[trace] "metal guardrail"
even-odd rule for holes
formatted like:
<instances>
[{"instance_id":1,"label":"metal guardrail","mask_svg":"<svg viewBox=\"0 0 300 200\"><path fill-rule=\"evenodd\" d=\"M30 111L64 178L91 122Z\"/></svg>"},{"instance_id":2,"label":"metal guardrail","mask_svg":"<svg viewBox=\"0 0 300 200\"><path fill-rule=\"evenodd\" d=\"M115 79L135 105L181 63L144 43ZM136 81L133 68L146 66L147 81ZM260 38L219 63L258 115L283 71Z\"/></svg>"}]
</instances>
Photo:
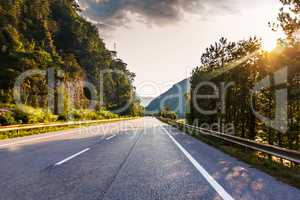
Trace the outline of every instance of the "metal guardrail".
<instances>
[{"instance_id":1,"label":"metal guardrail","mask_svg":"<svg viewBox=\"0 0 300 200\"><path fill-rule=\"evenodd\" d=\"M247 148L265 153L275 157L281 158L286 160L291 161L297 164L300 164L300 153L299 151L291 150L279 147L272 145L264 144L260 143L250 140L234 136L211 130L201 128L194 126L189 125L171 120L167 119L160 119L165 122L166 122L171 125L174 125L184 127L184 128L192 130L202 134L211 136L233 144L236 144Z\"/></svg>"},{"instance_id":2,"label":"metal guardrail","mask_svg":"<svg viewBox=\"0 0 300 200\"><path fill-rule=\"evenodd\" d=\"M112 122L117 121L135 119L133 118L117 118L115 119L96 120L84 121L78 121L62 123L41 124L35 125L26 124L28 125L22 125L4 126L0 127L0 133L5 132L13 131L28 130L44 128L64 127L71 126L82 125L98 123L105 122Z\"/></svg>"}]
</instances>

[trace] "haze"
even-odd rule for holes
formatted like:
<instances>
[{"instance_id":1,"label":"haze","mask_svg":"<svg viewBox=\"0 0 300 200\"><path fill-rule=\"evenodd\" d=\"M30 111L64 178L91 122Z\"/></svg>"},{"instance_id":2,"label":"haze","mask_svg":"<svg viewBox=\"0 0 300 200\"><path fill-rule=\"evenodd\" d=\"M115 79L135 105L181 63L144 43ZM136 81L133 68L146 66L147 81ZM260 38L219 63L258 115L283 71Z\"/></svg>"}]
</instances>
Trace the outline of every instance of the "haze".
<instances>
[{"instance_id":1,"label":"haze","mask_svg":"<svg viewBox=\"0 0 300 200\"><path fill-rule=\"evenodd\" d=\"M252 36L262 37L264 43L268 46L272 45L281 34L272 31L267 22L275 22L280 5L279 0L257 0L251 1L234 0L212 1L191 0L187 1L174 1L173 5L162 4L163 1L130 1L130 6L124 6L118 1L80 0L79 2L83 9L83 15L87 18L95 23L100 23L99 30L107 45L112 51L116 47L118 52L118 56L128 64L130 70L136 73L136 83L137 91L140 96L150 96L154 97L167 90L173 84L180 81L185 77L189 77L192 69L196 66L200 64L200 58L202 53L207 46L216 41L222 36L234 41L246 38Z\"/></svg>"}]
</instances>

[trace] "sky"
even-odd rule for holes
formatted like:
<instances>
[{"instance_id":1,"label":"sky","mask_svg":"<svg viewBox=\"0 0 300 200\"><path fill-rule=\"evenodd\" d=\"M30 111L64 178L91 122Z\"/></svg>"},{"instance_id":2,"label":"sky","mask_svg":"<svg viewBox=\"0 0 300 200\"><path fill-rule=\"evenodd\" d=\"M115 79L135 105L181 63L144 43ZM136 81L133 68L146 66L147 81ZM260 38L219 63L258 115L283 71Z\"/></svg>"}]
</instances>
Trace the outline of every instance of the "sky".
<instances>
[{"instance_id":1,"label":"sky","mask_svg":"<svg viewBox=\"0 0 300 200\"><path fill-rule=\"evenodd\" d=\"M106 43L107 47L112 50L116 49L118 53L118 57L124 60L128 65L129 70L136 74L135 84L138 95L155 97L164 92L174 84L190 76L193 68L200 65L200 58L206 47L223 37L225 37L232 41L237 41L242 39L246 39L251 36L257 36L262 38L266 47L271 47L281 35L272 31L267 22L275 22L280 6L279 0L254 0L250 1L240 0L78 0L80 5L83 10L82 15L99 27L100 34Z\"/></svg>"}]
</instances>

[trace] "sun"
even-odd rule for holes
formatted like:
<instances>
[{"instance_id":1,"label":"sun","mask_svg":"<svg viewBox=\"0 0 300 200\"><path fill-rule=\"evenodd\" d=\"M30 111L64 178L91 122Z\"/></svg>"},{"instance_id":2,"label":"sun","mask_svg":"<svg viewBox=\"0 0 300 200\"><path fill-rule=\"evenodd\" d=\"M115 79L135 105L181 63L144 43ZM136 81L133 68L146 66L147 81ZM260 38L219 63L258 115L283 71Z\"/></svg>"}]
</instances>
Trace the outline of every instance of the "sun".
<instances>
[{"instance_id":1,"label":"sun","mask_svg":"<svg viewBox=\"0 0 300 200\"><path fill-rule=\"evenodd\" d=\"M262 49L268 52L270 52L274 50L277 46L277 39L272 37L267 37L269 38L266 38L262 40Z\"/></svg>"}]
</instances>

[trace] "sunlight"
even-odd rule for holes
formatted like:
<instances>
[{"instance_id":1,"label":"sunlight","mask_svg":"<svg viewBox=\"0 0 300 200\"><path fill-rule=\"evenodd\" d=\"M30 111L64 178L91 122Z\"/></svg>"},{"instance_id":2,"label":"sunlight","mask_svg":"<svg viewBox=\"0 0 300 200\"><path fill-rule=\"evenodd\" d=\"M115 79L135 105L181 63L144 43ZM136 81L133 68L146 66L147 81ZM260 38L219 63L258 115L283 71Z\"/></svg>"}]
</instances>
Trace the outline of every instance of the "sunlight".
<instances>
[{"instance_id":1,"label":"sunlight","mask_svg":"<svg viewBox=\"0 0 300 200\"><path fill-rule=\"evenodd\" d=\"M274 37L267 37L269 38L264 38L262 41L262 49L266 51L270 52L276 48L277 44L277 39Z\"/></svg>"}]
</instances>

